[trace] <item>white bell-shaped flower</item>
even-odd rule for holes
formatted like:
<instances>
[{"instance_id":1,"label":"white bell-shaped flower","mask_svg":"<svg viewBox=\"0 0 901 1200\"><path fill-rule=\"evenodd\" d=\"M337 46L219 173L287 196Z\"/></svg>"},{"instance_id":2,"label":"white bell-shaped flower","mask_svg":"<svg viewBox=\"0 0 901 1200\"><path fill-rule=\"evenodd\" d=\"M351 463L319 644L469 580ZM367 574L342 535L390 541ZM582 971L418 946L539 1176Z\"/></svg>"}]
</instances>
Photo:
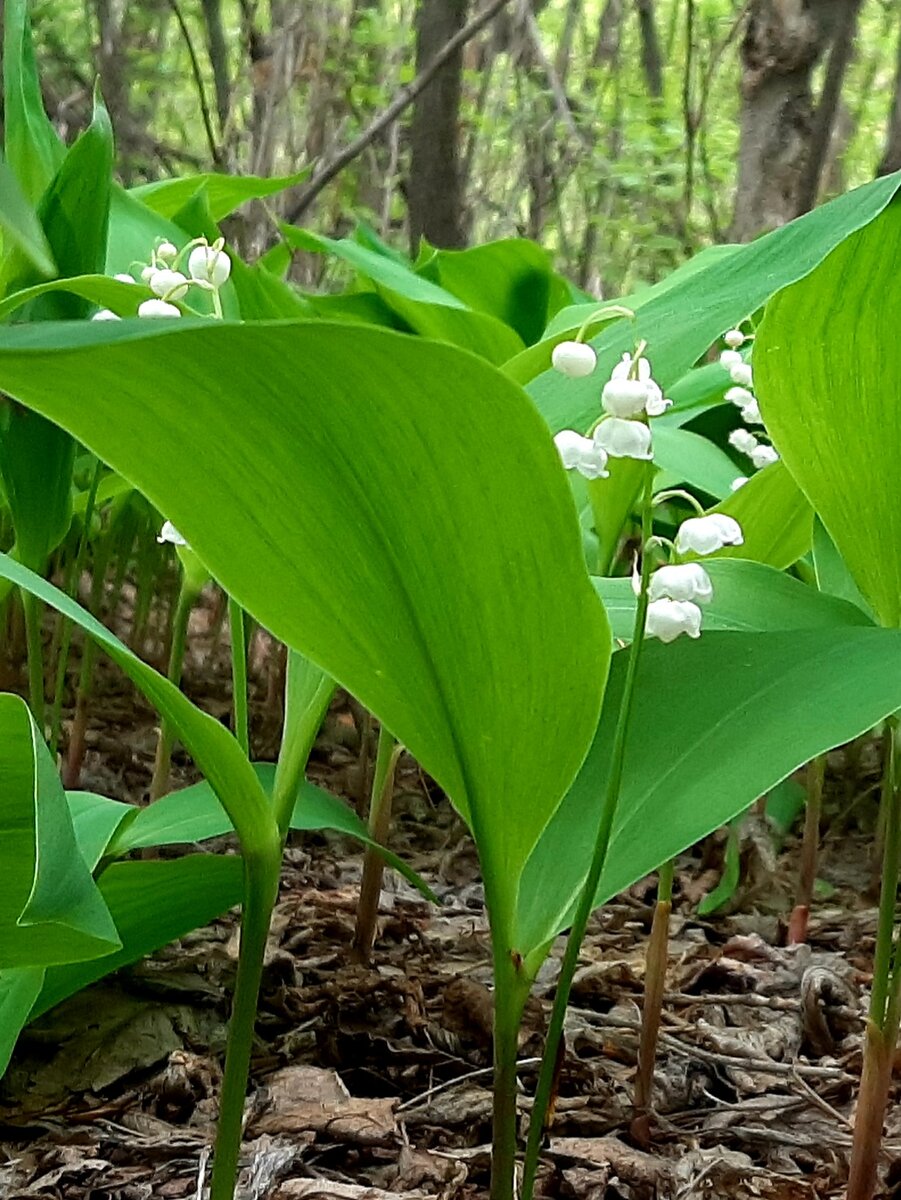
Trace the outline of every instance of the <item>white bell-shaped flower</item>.
<instances>
[{"instance_id":1,"label":"white bell-shaped flower","mask_svg":"<svg viewBox=\"0 0 901 1200\"><path fill-rule=\"evenodd\" d=\"M647 636L657 638L665 643L671 642L683 633L695 639L700 636L702 616L701 610L695 602L660 598L648 604L645 631Z\"/></svg>"},{"instance_id":2,"label":"white bell-shaped flower","mask_svg":"<svg viewBox=\"0 0 901 1200\"><path fill-rule=\"evenodd\" d=\"M728 438L729 444L742 453L747 454L751 454L760 444L757 439L750 431L739 428L731 432Z\"/></svg>"},{"instance_id":3,"label":"white bell-shaped flower","mask_svg":"<svg viewBox=\"0 0 901 1200\"><path fill-rule=\"evenodd\" d=\"M742 387L749 388L753 386L753 372L750 364L740 360L739 362L730 367L730 377L734 383Z\"/></svg>"},{"instance_id":4,"label":"white bell-shaped flower","mask_svg":"<svg viewBox=\"0 0 901 1200\"><path fill-rule=\"evenodd\" d=\"M648 416L653 417L662 415L666 410L672 406L672 401L664 397L661 389L657 383L652 379L647 381L648 395L645 408Z\"/></svg>"},{"instance_id":5,"label":"white bell-shaped flower","mask_svg":"<svg viewBox=\"0 0 901 1200\"><path fill-rule=\"evenodd\" d=\"M756 399L751 399L753 400L741 409L741 416L743 421L748 424L763 424L762 416Z\"/></svg>"},{"instance_id":6,"label":"white bell-shaped flower","mask_svg":"<svg viewBox=\"0 0 901 1200\"><path fill-rule=\"evenodd\" d=\"M155 272L150 281L151 290L159 297L169 300L181 299L186 295L191 282L180 272L166 268Z\"/></svg>"},{"instance_id":7,"label":"white bell-shaped flower","mask_svg":"<svg viewBox=\"0 0 901 1200\"><path fill-rule=\"evenodd\" d=\"M748 481L748 477L744 476L738 476L730 483L730 491L734 493L744 486Z\"/></svg>"},{"instance_id":8,"label":"white bell-shaped flower","mask_svg":"<svg viewBox=\"0 0 901 1200\"><path fill-rule=\"evenodd\" d=\"M167 240L159 244L156 250L156 258L160 261L168 263L172 263L178 256L178 248L171 242Z\"/></svg>"},{"instance_id":9,"label":"white bell-shaped flower","mask_svg":"<svg viewBox=\"0 0 901 1200\"><path fill-rule=\"evenodd\" d=\"M690 601L696 604L707 604L713 597L713 587L707 571L699 563L672 564L661 566L650 577L648 594L651 602L664 598L679 601Z\"/></svg>"},{"instance_id":10,"label":"white bell-shaped flower","mask_svg":"<svg viewBox=\"0 0 901 1200\"><path fill-rule=\"evenodd\" d=\"M231 258L220 246L198 245L191 252L188 259L188 272L193 280L207 284L216 289L222 287L228 279L231 271Z\"/></svg>"},{"instance_id":11,"label":"white bell-shaped flower","mask_svg":"<svg viewBox=\"0 0 901 1200\"><path fill-rule=\"evenodd\" d=\"M563 341L554 347L551 360L553 368L568 378L582 378L588 376L594 371L597 361L595 352L590 345L575 341Z\"/></svg>"},{"instance_id":12,"label":"white bell-shaped flower","mask_svg":"<svg viewBox=\"0 0 901 1200\"><path fill-rule=\"evenodd\" d=\"M607 417L598 424L594 433L594 444L600 447L611 457L640 459L649 461L653 458L651 430L643 422L615 417Z\"/></svg>"},{"instance_id":13,"label":"white bell-shaped flower","mask_svg":"<svg viewBox=\"0 0 901 1200\"><path fill-rule=\"evenodd\" d=\"M735 366L743 362L742 356L736 349L728 349L721 352L719 358L719 362L725 369L730 370Z\"/></svg>"},{"instance_id":14,"label":"white bell-shaped flower","mask_svg":"<svg viewBox=\"0 0 901 1200\"><path fill-rule=\"evenodd\" d=\"M683 554L692 552L704 556L712 553L726 546L744 544L740 524L733 518L723 513L711 513L700 517L687 519L680 526L675 541L676 553Z\"/></svg>"},{"instance_id":15,"label":"white bell-shaped flower","mask_svg":"<svg viewBox=\"0 0 901 1200\"><path fill-rule=\"evenodd\" d=\"M622 418L635 417L645 412L648 399L648 387L646 382L624 378L611 378L604 387L601 399L603 408L612 416Z\"/></svg>"},{"instance_id":16,"label":"white bell-shaped flower","mask_svg":"<svg viewBox=\"0 0 901 1200\"><path fill-rule=\"evenodd\" d=\"M749 455L755 468L761 469L767 466L771 465L779 460L779 454L772 446L764 444L759 444Z\"/></svg>"},{"instance_id":17,"label":"white bell-shaped flower","mask_svg":"<svg viewBox=\"0 0 901 1200\"><path fill-rule=\"evenodd\" d=\"M108 309L100 309L91 316L91 321L106 321L119 320L120 318L117 314Z\"/></svg>"},{"instance_id":18,"label":"white bell-shaped flower","mask_svg":"<svg viewBox=\"0 0 901 1200\"><path fill-rule=\"evenodd\" d=\"M138 306L137 315L143 318L176 318L181 317L181 313L177 306L162 299L153 298L144 301Z\"/></svg>"},{"instance_id":19,"label":"white bell-shaped flower","mask_svg":"<svg viewBox=\"0 0 901 1200\"><path fill-rule=\"evenodd\" d=\"M112 277L117 281L132 284L136 282L132 275L125 273L117 273Z\"/></svg>"},{"instance_id":20,"label":"white bell-shaped flower","mask_svg":"<svg viewBox=\"0 0 901 1200\"><path fill-rule=\"evenodd\" d=\"M732 329L723 334L723 340L730 349L736 350L744 344L745 340L745 335L740 329Z\"/></svg>"},{"instance_id":21,"label":"white bell-shaped flower","mask_svg":"<svg viewBox=\"0 0 901 1200\"><path fill-rule=\"evenodd\" d=\"M734 386L725 391L723 398L741 408L755 400L754 394L745 387Z\"/></svg>"},{"instance_id":22,"label":"white bell-shaped flower","mask_svg":"<svg viewBox=\"0 0 901 1200\"><path fill-rule=\"evenodd\" d=\"M161 544L167 543L179 546L187 546L187 542L178 531L171 521L165 520L156 541Z\"/></svg>"},{"instance_id":23,"label":"white bell-shaped flower","mask_svg":"<svg viewBox=\"0 0 901 1200\"><path fill-rule=\"evenodd\" d=\"M563 430L555 436L554 441L566 470L575 469L587 479L607 478L609 473L606 469L608 456L606 451L591 439L583 436L572 430Z\"/></svg>"}]
</instances>

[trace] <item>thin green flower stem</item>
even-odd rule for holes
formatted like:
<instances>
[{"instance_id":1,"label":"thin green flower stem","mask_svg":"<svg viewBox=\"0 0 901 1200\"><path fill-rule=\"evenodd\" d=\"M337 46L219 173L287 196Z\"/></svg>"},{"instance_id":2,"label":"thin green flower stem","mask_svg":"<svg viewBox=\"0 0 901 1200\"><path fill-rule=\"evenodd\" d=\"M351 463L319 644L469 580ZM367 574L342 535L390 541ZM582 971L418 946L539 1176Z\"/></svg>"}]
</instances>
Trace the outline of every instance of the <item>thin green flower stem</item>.
<instances>
[{"instance_id":1,"label":"thin green flower stem","mask_svg":"<svg viewBox=\"0 0 901 1200\"><path fill-rule=\"evenodd\" d=\"M50 753L55 757L57 751L61 729L61 713L66 674L71 646L73 623L69 617L61 616L62 629L56 665L56 673L53 704L50 723ZM90 538L90 531L103 464L97 458L89 487L83 519L83 524L74 562L74 568L66 590L67 594L74 597L77 593Z\"/></svg>"},{"instance_id":2,"label":"thin green flower stem","mask_svg":"<svg viewBox=\"0 0 901 1200\"><path fill-rule=\"evenodd\" d=\"M180 685L184 661L188 626L191 611L197 598L196 588L190 585L185 577L181 585L172 625L167 677L176 686ZM150 801L156 800L168 791L171 756L175 738L175 731L171 723L165 717L161 722L159 739L157 745L154 769L150 790Z\"/></svg>"},{"instance_id":3,"label":"thin green flower stem","mask_svg":"<svg viewBox=\"0 0 901 1200\"><path fill-rule=\"evenodd\" d=\"M634 311L623 306L617 305L610 305L594 311L581 325L574 340L578 342L583 342L588 330L594 323L608 318L623 317L634 320L635 315Z\"/></svg>"},{"instance_id":4,"label":"thin green flower stem","mask_svg":"<svg viewBox=\"0 0 901 1200\"><path fill-rule=\"evenodd\" d=\"M241 607L230 595L228 602L232 671L234 723L235 737L245 756L249 757L249 731L246 615Z\"/></svg>"},{"instance_id":5,"label":"thin green flower stem","mask_svg":"<svg viewBox=\"0 0 901 1200\"><path fill-rule=\"evenodd\" d=\"M376 844L385 844L389 835L396 768L403 748L383 725L379 729L378 746L372 784L368 820L369 835ZM355 957L359 962L368 963L374 942L384 865L382 854L376 845L368 845L365 852L352 949Z\"/></svg>"},{"instance_id":6,"label":"thin green flower stem","mask_svg":"<svg viewBox=\"0 0 901 1200\"><path fill-rule=\"evenodd\" d=\"M898 734L897 717L887 719L884 738L885 756L882 797L885 815L885 828L883 846L883 866L879 908L873 982L869 1011L870 1020L882 1030L886 1019L889 996L894 935L894 920L899 874L901 870L901 792L898 787Z\"/></svg>"},{"instance_id":7,"label":"thin green flower stem","mask_svg":"<svg viewBox=\"0 0 901 1200\"><path fill-rule=\"evenodd\" d=\"M265 952L273 907L277 898L283 845L273 826L273 838L252 858L244 853L245 893L242 913L241 940L234 997L229 1027L224 1076L222 1084L210 1195L210 1200L233 1200L239 1163L245 1100Z\"/></svg>"},{"instance_id":8,"label":"thin green flower stem","mask_svg":"<svg viewBox=\"0 0 901 1200\"><path fill-rule=\"evenodd\" d=\"M530 980L519 963L503 948L510 940L501 936L494 958L493 1080L493 1117L490 1200L514 1200L517 1142L517 1063L520 1026L524 1007L530 991Z\"/></svg>"},{"instance_id":9,"label":"thin green flower stem","mask_svg":"<svg viewBox=\"0 0 901 1200\"><path fill-rule=\"evenodd\" d=\"M564 1026L566 1009L581 947L605 864L623 776L626 738L629 728L633 695L643 645L648 603L648 586L651 570L651 555L645 551L642 555L641 584L618 719L614 739L609 778L598 827L592 860L569 935L554 1000L531 1116L524 1166L521 1200L531 1200L545 1124L555 1083L557 1057ZM654 466L648 463L642 508L642 547L646 547L652 535Z\"/></svg>"},{"instance_id":10,"label":"thin green flower stem","mask_svg":"<svg viewBox=\"0 0 901 1200\"><path fill-rule=\"evenodd\" d=\"M42 738L46 735L45 726L44 667L42 641L42 621L43 603L29 592L21 589L21 596L25 622L29 689L29 706Z\"/></svg>"}]
</instances>

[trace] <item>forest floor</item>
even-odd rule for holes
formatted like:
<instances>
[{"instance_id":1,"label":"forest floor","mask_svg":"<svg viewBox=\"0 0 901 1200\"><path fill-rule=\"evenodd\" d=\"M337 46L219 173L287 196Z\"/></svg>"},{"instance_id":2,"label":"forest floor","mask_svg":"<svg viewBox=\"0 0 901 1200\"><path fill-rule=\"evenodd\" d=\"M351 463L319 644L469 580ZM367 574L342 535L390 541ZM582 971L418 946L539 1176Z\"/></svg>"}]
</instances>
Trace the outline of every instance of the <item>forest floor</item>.
<instances>
[{"instance_id":1,"label":"forest floor","mask_svg":"<svg viewBox=\"0 0 901 1200\"><path fill-rule=\"evenodd\" d=\"M539 1194L576 1200L680 1200L723 1196L786 1200L840 1196L846 1173L876 917L869 839L838 825L826 835L820 874L833 890L812 912L808 946L785 947L785 933L796 866L796 846L771 863L752 827L743 852L743 882L727 915L697 916L697 901L718 882L723 844L717 837L679 863L650 1143L630 1133L645 947L653 911L654 881L639 883L593 918L574 988L556 1121L544 1157ZM241 1189L242 1200L420 1200L474 1200L487 1196L491 1103L491 956L476 856L464 826L414 763L404 758L399 772L392 843L444 901L437 909L395 875L385 874L376 947L368 966L350 959L361 868L359 847L333 835L295 836L288 851L268 952L247 1110ZM74 997L26 1030L0 1092L0 1195L5 1200L200 1200L205 1195L237 941L235 914L231 914ZM138 803L145 801L155 739L153 715L111 671L103 669L92 713L83 786ZM359 750L351 711L337 702L314 752L310 775L340 795L359 794ZM526 1128L543 1028L559 963L559 944L543 970L525 1019L521 1053L520 1115ZM218 714L229 707L222 656L189 657L187 692ZM885 1145L885 1196L901 1185L901 1108L890 1108ZM254 705L255 742L264 756L276 728L261 699ZM190 764L176 762L176 784L192 780ZM841 781L842 756L834 755L832 779Z\"/></svg>"}]
</instances>

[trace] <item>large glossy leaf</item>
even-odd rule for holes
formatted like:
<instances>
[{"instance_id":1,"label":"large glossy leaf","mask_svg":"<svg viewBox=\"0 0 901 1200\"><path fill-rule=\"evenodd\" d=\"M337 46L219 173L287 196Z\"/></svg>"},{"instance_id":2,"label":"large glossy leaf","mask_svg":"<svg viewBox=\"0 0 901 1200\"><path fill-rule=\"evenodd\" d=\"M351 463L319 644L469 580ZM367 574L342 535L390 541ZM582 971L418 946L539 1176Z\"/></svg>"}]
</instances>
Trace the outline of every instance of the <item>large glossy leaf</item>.
<instances>
[{"instance_id":1,"label":"large glossy leaf","mask_svg":"<svg viewBox=\"0 0 901 1200\"><path fill-rule=\"evenodd\" d=\"M28 0L6 0L3 7L3 61L5 157L17 177L27 199L33 203L39 199L62 161L66 151L44 110L31 33Z\"/></svg>"},{"instance_id":2,"label":"large glossy leaf","mask_svg":"<svg viewBox=\"0 0 901 1200\"><path fill-rule=\"evenodd\" d=\"M765 634L705 633L695 642L684 639L667 646L651 642L643 653L626 752L624 781L607 863L597 897L600 904L740 813L804 762L859 735L901 706L901 632L874 628L846 628ZM568 921L578 880L584 879L609 766L610 751L624 678L625 651L615 655L604 709L594 744L575 783L533 853L522 881L520 910L523 943L544 946Z\"/></svg>"},{"instance_id":3,"label":"large glossy leaf","mask_svg":"<svg viewBox=\"0 0 901 1200\"><path fill-rule=\"evenodd\" d=\"M597 375L584 380L568 380L550 370L534 380L528 388L554 433L563 428L586 429L598 415L599 380L604 381L623 352L633 350L636 337L647 338L649 355L657 380L666 389L684 375L723 332L752 313L778 290L808 275L844 239L873 220L889 202L901 183L901 173L885 177L845 195L747 245L737 249L692 272L684 268L681 279L636 308L636 321L617 321L592 341L599 358ZM890 263L892 257L886 253L883 263Z\"/></svg>"},{"instance_id":4,"label":"large glossy leaf","mask_svg":"<svg viewBox=\"0 0 901 1200\"><path fill-rule=\"evenodd\" d=\"M773 568L757 562L725 558L708 558L703 561L714 587L713 600L704 607L703 631L763 632L873 625L872 621L854 604L819 591ZM635 619L636 599L630 578L608 578L594 577L593 583L604 604L615 639L630 641Z\"/></svg>"},{"instance_id":5,"label":"large glossy leaf","mask_svg":"<svg viewBox=\"0 0 901 1200\"><path fill-rule=\"evenodd\" d=\"M238 856L193 854L170 861L139 861L114 864L101 874L99 888L114 918L122 943L122 948L105 959L51 968L47 971L43 988L30 1014L31 1020L85 986L206 924L240 902L242 894L243 863Z\"/></svg>"},{"instance_id":6,"label":"large glossy leaf","mask_svg":"<svg viewBox=\"0 0 901 1200\"><path fill-rule=\"evenodd\" d=\"M77 846L64 794L55 767L23 699L11 694L0 694L0 867L4 884L0 892L0 968L41 966L110 954L119 944L114 925Z\"/></svg>"},{"instance_id":7,"label":"large glossy leaf","mask_svg":"<svg viewBox=\"0 0 901 1200\"><path fill-rule=\"evenodd\" d=\"M212 219L217 223L248 200L270 196L302 182L309 174L309 167L298 172L282 177L237 176L208 173L150 182L130 189L128 194L165 218L172 218L200 191L205 191Z\"/></svg>"},{"instance_id":8,"label":"large glossy leaf","mask_svg":"<svg viewBox=\"0 0 901 1200\"><path fill-rule=\"evenodd\" d=\"M787 466L812 503L863 594L884 624L901 625L901 424L897 395L901 386L901 346L895 329L901 289L895 268L901 249L901 206L896 202L865 228L843 243L806 279L780 293L768 306L754 355L762 411Z\"/></svg>"},{"instance_id":9,"label":"large glossy leaf","mask_svg":"<svg viewBox=\"0 0 901 1200\"><path fill-rule=\"evenodd\" d=\"M95 326L0 330L0 386L72 431L171 518L227 591L277 636L299 650L368 705L438 780L473 825L500 928L510 919L520 868L577 769L594 729L609 656L609 631L584 569L574 505L547 429L522 391L480 360L452 348L378 330L313 323L235 326L210 322L163 329L119 321ZM77 402L89 385L91 405Z\"/></svg>"},{"instance_id":10,"label":"large glossy leaf","mask_svg":"<svg viewBox=\"0 0 901 1200\"><path fill-rule=\"evenodd\" d=\"M42 228L35 211L24 195L17 179L7 163L0 160L0 223L7 246L15 246L31 264L38 273L48 276L55 274L56 268Z\"/></svg>"},{"instance_id":11,"label":"large glossy leaf","mask_svg":"<svg viewBox=\"0 0 901 1200\"><path fill-rule=\"evenodd\" d=\"M20 1033L26 1022L43 985L45 974L45 968L15 968L0 971L0 1078L5 1073Z\"/></svg>"}]
</instances>

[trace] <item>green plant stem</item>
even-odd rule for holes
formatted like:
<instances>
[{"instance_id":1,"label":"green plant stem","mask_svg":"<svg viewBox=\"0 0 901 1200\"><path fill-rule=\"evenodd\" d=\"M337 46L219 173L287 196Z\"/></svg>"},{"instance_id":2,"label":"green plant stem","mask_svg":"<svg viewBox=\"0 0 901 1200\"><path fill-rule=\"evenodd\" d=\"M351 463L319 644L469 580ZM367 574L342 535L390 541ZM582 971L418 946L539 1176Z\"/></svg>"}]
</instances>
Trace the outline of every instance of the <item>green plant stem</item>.
<instances>
[{"instance_id":1,"label":"green plant stem","mask_svg":"<svg viewBox=\"0 0 901 1200\"><path fill-rule=\"evenodd\" d=\"M390 826L395 773L402 748L383 724L379 730L378 746L370 799L368 822L369 833L375 842L382 844L386 842ZM378 913L378 905L385 862L376 846L366 846L353 945L353 953L356 960L365 963L369 961L374 940Z\"/></svg>"},{"instance_id":2,"label":"green plant stem","mask_svg":"<svg viewBox=\"0 0 901 1200\"><path fill-rule=\"evenodd\" d=\"M847 1200L870 1200L875 1190L884 1119L891 1079L892 1066L901 1010L901 963L899 959L899 941L894 929L894 920L901 859L901 792L899 774L898 718L893 715L886 723L882 803L884 812L883 869L878 918L873 982L864 1048L864 1061L855 1119Z\"/></svg>"},{"instance_id":3,"label":"green plant stem","mask_svg":"<svg viewBox=\"0 0 901 1200\"><path fill-rule=\"evenodd\" d=\"M558 1049L561 1041L569 995L588 921L595 906L595 898L606 860L623 774L626 738L628 732L635 684L644 640L651 560L647 547L652 534L653 468L647 468L642 509L642 547L641 584L618 719L614 737L609 777L598 826L592 859L569 935L554 999L531 1116L524 1166L521 1200L531 1200L542 1141L556 1081Z\"/></svg>"},{"instance_id":4,"label":"green plant stem","mask_svg":"<svg viewBox=\"0 0 901 1200\"><path fill-rule=\"evenodd\" d=\"M519 1030L524 1006L530 990L530 981L517 961L503 948L495 953L494 970L495 983L493 1029L493 1114L490 1200L514 1200L517 1143L517 1063ZM499 938L498 942L505 945L510 939Z\"/></svg>"},{"instance_id":5,"label":"green plant stem","mask_svg":"<svg viewBox=\"0 0 901 1200\"><path fill-rule=\"evenodd\" d=\"M233 1200L240 1154L244 1107L265 953L272 912L278 893L281 858L281 840L275 835L268 847L251 858L245 853L245 894L242 915L241 942L221 1093L210 1196L210 1200Z\"/></svg>"},{"instance_id":6,"label":"green plant stem","mask_svg":"<svg viewBox=\"0 0 901 1200\"><path fill-rule=\"evenodd\" d=\"M25 622L29 689L29 705L35 722L43 737L45 733L44 665L41 633L43 605L38 598L23 590L21 594Z\"/></svg>"},{"instance_id":7,"label":"green plant stem","mask_svg":"<svg viewBox=\"0 0 901 1200\"><path fill-rule=\"evenodd\" d=\"M634 1104L636 1128L633 1122L633 1130L643 1141L649 1137L648 1116L652 1100L654 1067L661 1018L666 969L668 961L668 941L674 871L674 863L671 859L658 870L658 891L651 931L646 950L646 966Z\"/></svg>"},{"instance_id":8,"label":"green plant stem","mask_svg":"<svg viewBox=\"0 0 901 1200\"><path fill-rule=\"evenodd\" d=\"M247 634L246 617L243 608L229 595L228 604L232 668L234 723L235 737L244 754L249 757L248 674L247 669Z\"/></svg>"},{"instance_id":9,"label":"green plant stem","mask_svg":"<svg viewBox=\"0 0 901 1200\"><path fill-rule=\"evenodd\" d=\"M60 615L61 634L56 663L56 675L50 725L50 752L55 756L57 751L61 727L61 714L66 672L71 645L73 626L71 619ZM65 592L74 598L77 594L90 537L90 531L103 464L97 459L89 487L83 519L83 523L75 558L73 571Z\"/></svg>"},{"instance_id":10,"label":"green plant stem","mask_svg":"<svg viewBox=\"0 0 901 1200\"><path fill-rule=\"evenodd\" d=\"M185 652L188 625L191 611L197 597L196 589L183 581L180 591L172 624L170 649L167 676L171 683L179 685L181 681ZM161 723L150 793L151 802L168 791L171 755L175 737L175 731L170 722L164 718Z\"/></svg>"},{"instance_id":11,"label":"green plant stem","mask_svg":"<svg viewBox=\"0 0 901 1200\"><path fill-rule=\"evenodd\" d=\"M791 915L787 940L790 945L806 943L809 917L816 877L819 853L820 824L825 777L825 755L820 755L807 765L807 795L805 807L805 818L795 907Z\"/></svg>"}]
</instances>

